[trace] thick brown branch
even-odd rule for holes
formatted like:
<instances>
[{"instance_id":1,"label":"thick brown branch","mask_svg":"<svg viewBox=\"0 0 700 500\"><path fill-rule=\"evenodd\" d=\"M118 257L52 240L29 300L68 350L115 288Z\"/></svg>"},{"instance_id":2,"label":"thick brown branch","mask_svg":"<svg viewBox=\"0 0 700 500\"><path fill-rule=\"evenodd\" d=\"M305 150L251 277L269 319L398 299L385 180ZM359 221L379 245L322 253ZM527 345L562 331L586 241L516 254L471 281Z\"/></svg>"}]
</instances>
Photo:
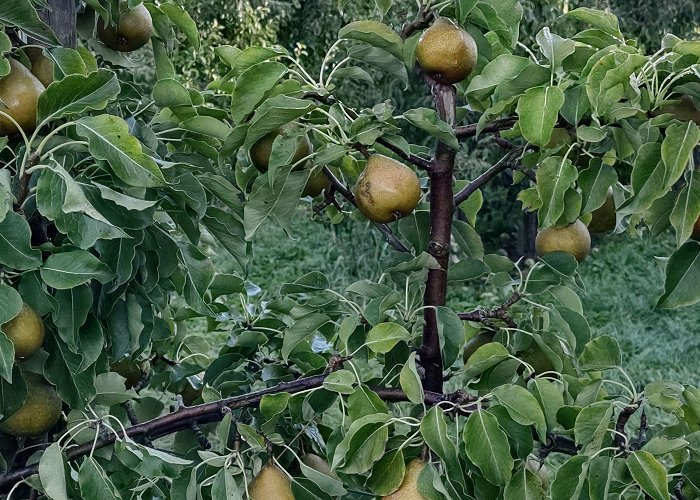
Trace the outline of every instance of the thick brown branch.
<instances>
[{"instance_id":1,"label":"thick brown branch","mask_svg":"<svg viewBox=\"0 0 700 500\"><path fill-rule=\"evenodd\" d=\"M339 193L349 202L355 206L357 206L354 195L333 173L328 167L324 167L322 171L331 183L331 189ZM386 224L373 223L376 228L384 235L388 244L398 251L403 252L410 252L410 249L404 245Z\"/></svg>"},{"instance_id":2,"label":"thick brown branch","mask_svg":"<svg viewBox=\"0 0 700 500\"><path fill-rule=\"evenodd\" d=\"M635 402L632 404L622 409L618 416L615 428L614 441L615 446L623 450L630 444L628 441L627 435L625 429L627 423L631 417L640 407L640 402Z\"/></svg>"},{"instance_id":3,"label":"thick brown branch","mask_svg":"<svg viewBox=\"0 0 700 500\"><path fill-rule=\"evenodd\" d=\"M191 429L195 426L219 421L231 410L257 406L264 395L283 393L293 394L316 388L321 387L328 373L279 384L273 387L248 394L232 397L215 402L189 407L184 407L175 412L131 427L126 430L126 435L134 441L138 438L155 439L186 429ZM64 456L69 460L74 460L90 454L93 449L100 449L114 444L116 440L124 438L123 432L109 433L95 443L91 442L67 449ZM38 465L32 465L0 475L0 491L5 491L19 481L38 472ZM461 405L472 401L471 397L460 391L450 394L441 394L425 391L425 403L432 406L446 401ZM409 400L402 390L395 388L376 387L372 389L383 399L390 402L404 402Z\"/></svg>"},{"instance_id":4,"label":"thick brown branch","mask_svg":"<svg viewBox=\"0 0 700 500\"><path fill-rule=\"evenodd\" d=\"M443 371L437 314L437 307L444 306L446 302L447 282L452 224L453 203L452 190L456 151L438 140L432 169L429 173L430 183L430 237L428 251L440 265L440 269L431 269L428 274L424 299L424 326L421 346L419 352L421 365L424 371L424 386L427 390L442 393ZM452 126L455 120L456 108L456 92L454 86L437 84L425 75L422 76L430 86L437 112L441 119Z\"/></svg>"},{"instance_id":5,"label":"thick brown branch","mask_svg":"<svg viewBox=\"0 0 700 500\"><path fill-rule=\"evenodd\" d=\"M496 133L500 131L510 129L517 120L517 117L508 117L492 121L484 126L479 133L481 134ZM471 125L460 126L455 128L455 134L459 140L477 136L478 124L469 124Z\"/></svg>"}]
</instances>

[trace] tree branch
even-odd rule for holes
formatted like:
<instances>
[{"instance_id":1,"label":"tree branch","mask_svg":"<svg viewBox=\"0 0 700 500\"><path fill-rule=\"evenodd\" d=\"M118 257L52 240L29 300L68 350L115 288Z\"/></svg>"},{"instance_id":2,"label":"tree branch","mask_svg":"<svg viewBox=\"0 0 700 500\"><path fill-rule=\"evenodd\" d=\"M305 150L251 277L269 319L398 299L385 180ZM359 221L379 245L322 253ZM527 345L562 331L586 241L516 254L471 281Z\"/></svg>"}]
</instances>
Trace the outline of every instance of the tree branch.
<instances>
[{"instance_id":1,"label":"tree branch","mask_svg":"<svg viewBox=\"0 0 700 500\"><path fill-rule=\"evenodd\" d=\"M328 167L323 167L322 171L329 180L331 184L331 189L335 192L339 193L349 202L353 205L357 206L354 195L333 173ZM387 224L373 223L376 228L384 235L388 244L398 251L403 252L410 252L410 249L405 246L392 231ZM333 192L330 193L332 196Z\"/></svg>"},{"instance_id":2,"label":"tree branch","mask_svg":"<svg viewBox=\"0 0 700 500\"><path fill-rule=\"evenodd\" d=\"M641 404L638 400L620 411L615 428L614 441L614 445L624 451L629 443L628 441L625 426L631 417L639 408Z\"/></svg>"},{"instance_id":3,"label":"tree branch","mask_svg":"<svg viewBox=\"0 0 700 500\"><path fill-rule=\"evenodd\" d=\"M580 448L575 444L574 440L566 436L554 434L548 434L546 440L545 444L542 445L539 453L541 458L545 458L551 453L561 453L569 455L576 455Z\"/></svg>"},{"instance_id":4,"label":"tree branch","mask_svg":"<svg viewBox=\"0 0 700 500\"><path fill-rule=\"evenodd\" d=\"M498 319L503 321L511 328L517 328L516 324L510 316L508 310L511 306L518 302L522 297L521 293L516 292L498 308L490 309L477 309L470 312L459 313L458 315L460 319L467 321L482 322L489 319Z\"/></svg>"},{"instance_id":5,"label":"tree branch","mask_svg":"<svg viewBox=\"0 0 700 500\"><path fill-rule=\"evenodd\" d=\"M509 152L505 155L495 164L475 179L468 184L454 196L454 206L457 206L467 200L471 195L496 176L511 166L511 159L515 153L519 153L520 149Z\"/></svg>"},{"instance_id":6,"label":"tree branch","mask_svg":"<svg viewBox=\"0 0 700 500\"><path fill-rule=\"evenodd\" d=\"M425 4L421 3L421 6L414 21L404 24L404 25L400 34L404 40L408 38L417 31L427 28L430 24L434 17L433 12L425 9Z\"/></svg>"},{"instance_id":7,"label":"tree branch","mask_svg":"<svg viewBox=\"0 0 700 500\"><path fill-rule=\"evenodd\" d=\"M183 407L177 411L131 427L126 430L126 436L133 440L143 438L153 440L186 429L191 429L195 426L219 421L232 410L257 406L265 395L283 393L293 394L321 387L325 379L338 365L329 364L329 370L326 374L302 378L289 382L282 383L270 388L239 396L230 397L219 401L190 407ZM65 458L71 461L90 454L93 449L100 449L114 444L116 440L125 438L120 430L117 434L109 433L95 442L91 441L82 445L66 449ZM461 391L450 394L442 394L425 391L425 403L432 406L445 402L460 404L472 402L472 397ZM38 464L11 471L0 476L0 491L5 491L17 482L38 472ZM406 394L399 388L371 387L383 400L391 402L405 402L409 400Z\"/></svg>"},{"instance_id":8,"label":"tree branch","mask_svg":"<svg viewBox=\"0 0 700 500\"><path fill-rule=\"evenodd\" d=\"M496 133L500 131L510 129L517 122L518 118L516 117L508 117L506 118L498 119L491 122L486 125L481 129L480 133ZM471 124L469 125L455 127L455 134L458 139L464 139L476 136L477 134L478 124Z\"/></svg>"}]
</instances>

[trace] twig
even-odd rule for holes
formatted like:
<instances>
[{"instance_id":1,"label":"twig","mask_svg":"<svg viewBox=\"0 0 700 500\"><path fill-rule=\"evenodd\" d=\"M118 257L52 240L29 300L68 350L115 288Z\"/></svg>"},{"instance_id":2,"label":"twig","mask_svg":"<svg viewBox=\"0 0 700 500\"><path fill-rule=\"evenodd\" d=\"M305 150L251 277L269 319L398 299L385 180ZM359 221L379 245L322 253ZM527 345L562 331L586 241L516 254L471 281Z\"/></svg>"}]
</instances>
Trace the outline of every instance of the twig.
<instances>
[{"instance_id":1,"label":"twig","mask_svg":"<svg viewBox=\"0 0 700 500\"><path fill-rule=\"evenodd\" d=\"M511 151L504 156L495 164L475 179L468 184L454 196L454 205L457 206L468 199L471 195L496 176L511 166L511 159L520 149Z\"/></svg>"},{"instance_id":2,"label":"twig","mask_svg":"<svg viewBox=\"0 0 700 500\"><path fill-rule=\"evenodd\" d=\"M516 292L510 298L497 308L491 309L477 309L469 312L459 313L458 315L460 319L467 321L482 322L488 319L498 319L503 321L511 328L517 328L516 324L509 314L508 309L523 297L520 293Z\"/></svg>"},{"instance_id":3,"label":"twig","mask_svg":"<svg viewBox=\"0 0 700 500\"><path fill-rule=\"evenodd\" d=\"M485 125L479 133L496 133L501 131L510 129L517 121L518 117L506 117L508 118L497 119ZM471 124L469 125L455 127L455 134L458 139L464 139L477 136L478 124Z\"/></svg>"},{"instance_id":4,"label":"twig","mask_svg":"<svg viewBox=\"0 0 700 500\"><path fill-rule=\"evenodd\" d=\"M174 367L180 364L176 361L171 359L167 356L163 354L159 353L155 353L154 359L156 359L160 361L162 361L172 367Z\"/></svg>"},{"instance_id":5,"label":"twig","mask_svg":"<svg viewBox=\"0 0 700 500\"><path fill-rule=\"evenodd\" d=\"M541 459L546 457L551 453L561 453L569 455L576 455L579 451L579 447L575 444L574 440L566 436L554 434L548 434L545 443L540 447L539 454ZM532 432L536 434L534 430Z\"/></svg>"},{"instance_id":6,"label":"twig","mask_svg":"<svg viewBox=\"0 0 700 500\"><path fill-rule=\"evenodd\" d=\"M331 188L329 191L329 196L337 192L342 195L345 199L353 205L357 206L355 198L353 194L333 173L328 167L324 167L322 171L329 180L331 184ZM386 224L377 223L373 223L376 228L384 235L388 244L398 251L403 252L410 252L410 249L404 245ZM324 203L329 202L326 199ZM329 205L325 204L324 208Z\"/></svg>"},{"instance_id":7,"label":"twig","mask_svg":"<svg viewBox=\"0 0 700 500\"><path fill-rule=\"evenodd\" d=\"M417 31L427 28L434 17L434 13L430 10L426 10L424 4L421 4L421 6L414 21L404 24L400 34L404 40L408 38Z\"/></svg>"}]
</instances>

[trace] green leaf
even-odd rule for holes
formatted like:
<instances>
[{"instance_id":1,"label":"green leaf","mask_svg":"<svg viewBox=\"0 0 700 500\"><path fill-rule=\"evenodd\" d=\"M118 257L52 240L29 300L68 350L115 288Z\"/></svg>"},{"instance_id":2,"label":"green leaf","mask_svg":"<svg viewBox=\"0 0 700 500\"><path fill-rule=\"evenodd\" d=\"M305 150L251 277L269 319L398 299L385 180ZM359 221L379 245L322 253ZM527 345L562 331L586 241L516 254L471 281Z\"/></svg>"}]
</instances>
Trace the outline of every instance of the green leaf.
<instances>
[{"instance_id":1,"label":"green leaf","mask_svg":"<svg viewBox=\"0 0 700 500\"><path fill-rule=\"evenodd\" d=\"M352 422L345 436L336 448L333 458L332 469L337 469L347 474L358 474L368 471L379 459L385 455L385 450L389 435L388 428L389 415L378 413L364 416Z\"/></svg>"},{"instance_id":2,"label":"green leaf","mask_svg":"<svg viewBox=\"0 0 700 500\"><path fill-rule=\"evenodd\" d=\"M53 500L69 500L65 475L65 461L58 443L53 443L45 449L40 459L38 471L40 480L44 491L49 498Z\"/></svg>"},{"instance_id":3,"label":"green leaf","mask_svg":"<svg viewBox=\"0 0 700 500\"><path fill-rule=\"evenodd\" d=\"M159 6L160 10L167 15L170 20L184 33L188 40L193 46L195 50L199 50L200 42L199 32L195 22L189 14L180 6L174 3L160 3Z\"/></svg>"},{"instance_id":4,"label":"green leaf","mask_svg":"<svg viewBox=\"0 0 700 500\"><path fill-rule=\"evenodd\" d=\"M169 107L192 106L192 99L188 90L178 81L172 78L164 78L159 80L154 84L152 92L153 98L157 106L162 107Z\"/></svg>"},{"instance_id":5,"label":"green leaf","mask_svg":"<svg viewBox=\"0 0 700 500\"><path fill-rule=\"evenodd\" d=\"M469 460L477 466L485 478L491 483L497 486L503 486L510 481L514 462L511 455L507 435L498 425L497 418L484 410L478 409L469 416L462 435L464 440L466 453Z\"/></svg>"},{"instance_id":6,"label":"green leaf","mask_svg":"<svg viewBox=\"0 0 700 500\"><path fill-rule=\"evenodd\" d=\"M51 45L59 45L59 42L52 31L38 16L37 12L32 4L31 0L18 0L14 1L6 1L0 2L0 24L8 26L15 26L32 37L38 40Z\"/></svg>"},{"instance_id":7,"label":"green leaf","mask_svg":"<svg viewBox=\"0 0 700 500\"><path fill-rule=\"evenodd\" d=\"M689 170L686 175L687 185L682 188L679 194L670 216L670 221L676 232L676 237L677 245L680 246L689 239L694 230L695 223L700 219L700 173L696 170Z\"/></svg>"},{"instance_id":8,"label":"green leaf","mask_svg":"<svg viewBox=\"0 0 700 500\"><path fill-rule=\"evenodd\" d=\"M113 279L114 275L111 269L89 252L81 250L67 252L51 255L40 269L41 276L47 285L58 290L63 290L73 288L82 284L87 283L94 279L104 284Z\"/></svg>"},{"instance_id":9,"label":"green leaf","mask_svg":"<svg viewBox=\"0 0 700 500\"><path fill-rule=\"evenodd\" d=\"M14 345L5 334L2 330L3 325L17 316L23 308L23 300L19 293L13 288L3 283L0 283L0 376L9 383L12 383L12 378L15 354Z\"/></svg>"},{"instance_id":10,"label":"green leaf","mask_svg":"<svg viewBox=\"0 0 700 500\"><path fill-rule=\"evenodd\" d=\"M504 360L510 357L508 350L501 344L497 342L492 342L478 348L468 360L464 368L464 377L466 381L474 378L480 374Z\"/></svg>"},{"instance_id":11,"label":"green leaf","mask_svg":"<svg viewBox=\"0 0 700 500\"><path fill-rule=\"evenodd\" d=\"M380 323L371 329L368 333L365 345L372 351L376 353L385 354L394 348L398 342L410 340L411 334L401 325L394 323Z\"/></svg>"},{"instance_id":12,"label":"green leaf","mask_svg":"<svg viewBox=\"0 0 700 500\"><path fill-rule=\"evenodd\" d=\"M513 475L511 480L506 486L504 492L504 500L545 500L547 496L545 488L538 476L524 466Z\"/></svg>"},{"instance_id":13,"label":"green leaf","mask_svg":"<svg viewBox=\"0 0 700 500\"><path fill-rule=\"evenodd\" d=\"M634 195L621 204L617 212L621 216L642 212L650 208L654 202L664 194L665 168L661 155L661 145L655 142L643 144L639 149L631 176L631 182Z\"/></svg>"},{"instance_id":14,"label":"green leaf","mask_svg":"<svg viewBox=\"0 0 700 500\"><path fill-rule=\"evenodd\" d=\"M611 421L614 411L614 406L608 401L600 401L592 404L583 408L577 416L575 422L574 433L576 445L584 445L583 454L590 455L600 450L604 437L611 425Z\"/></svg>"},{"instance_id":15,"label":"green leaf","mask_svg":"<svg viewBox=\"0 0 700 500\"><path fill-rule=\"evenodd\" d=\"M232 96L231 116L236 123L241 122L249 114L254 111L257 105L262 99L268 91L270 91L287 72L286 68L283 64L273 61L265 61L257 64L247 69L237 80Z\"/></svg>"},{"instance_id":16,"label":"green leaf","mask_svg":"<svg viewBox=\"0 0 700 500\"><path fill-rule=\"evenodd\" d=\"M588 75L586 89L590 103L599 115L605 115L610 109L612 105L623 99L628 91L633 92L630 88L630 78L632 74L643 66L648 61L645 57L638 54L633 54L620 50L616 50L604 56L596 62Z\"/></svg>"},{"instance_id":17,"label":"green leaf","mask_svg":"<svg viewBox=\"0 0 700 500\"><path fill-rule=\"evenodd\" d=\"M21 270L35 269L41 265L41 251L32 248L30 243L31 235L30 227L25 219L20 215L14 212L8 212L5 218L0 224L0 263L10 268Z\"/></svg>"},{"instance_id":18,"label":"green leaf","mask_svg":"<svg viewBox=\"0 0 700 500\"><path fill-rule=\"evenodd\" d=\"M619 39L622 39L622 35L619 28L619 23L617 17L611 13L585 7L580 7L566 13L563 17L567 17L577 19L603 31Z\"/></svg>"},{"instance_id":19,"label":"green leaf","mask_svg":"<svg viewBox=\"0 0 700 500\"><path fill-rule=\"evenodd\" d=\"M589 457L582 455L578 455L572 457L558 469L554 480L552 483L550 492L552 500L570 500L580 498L585 481L589 466Z\"/></svg>"},{"instance_id":20,"label":"green leaf","mask_svg":"<svg viewBox=\"0 0 700 500\"><path fill-rule=\"evenodd\" d=\"M565 194L574 184L578 176L578 172L576 168L569 159L565 159L555 156L550 156L538 167L536 175L537 183L537 191L542 204L538 214L539 220L539 227L544 228L552 226L557 222L564 212L565 208Z\"/></svg>"},{"instance_id":21,"label":"green leaf","mask_svg":"<svg viewBox=\"0 0 700 500\"><path fill-rule=\"evenodd\" d=\"M360 41L386 51L402 62L403 58L403 41L397 32L388 26L382 23L371 20L359 20L351 23L343 27L339 33L339 39L347 39Z\"/></svg>"},{"instance_id":22,"label":"green leaf","mask_svg":"<svg viewBox=\"0 0 700 500\"><path fill-rule=\"evenodd\" d=\"M614 168L601 162L592 162L591 166L580 172L577 181L579 186L583 192L583 200L582 213L590 213L603 205L606 199L609 187L613 185L618 179L618 175Z\"/></svg>"},{"instance_id":23,"label":"green leaf","mask_svg":"<svg viewBox=\"0 0 700 500\"><path fill-rule=\"evenodd\" d=\"M354 391L354 385L358 382L353 372L346 370L339 370L332 373L327 376L323 383L323 387L327 390L332 392L336 392L340 394L352 394Z\"/></svg>"},{"instance_id":24,"label":"green leaf","mask_svg":"<svg viewBox=\"0 0 700 500\"><path fill-rule=\"evenodd\" d=\"M700 288L698 284L700 280L700 242L689 241L671 255L666 265L666 276L663 295L658 300L657 307L671 309L692 305L700 302Z\"/></svg>"},{"instance_id":25,"label":"green leaf","mask_svg":"<svg viewBox=\"0 0 700 500\"><path fill-rule=\"evenodd\" d=\"M402 114L403 118L413 125L425 131L451 148L455 150L459 150L459 143L455 135L452 127L447 123L442 121L435 110L426 108L417 108L406 111Z\"/></svg>"},{"instance_id":26,"label":"green leaf","mask_svg":"<svg viewBox=\"0 0 700 500\"><path fill-rule=\"evenodd\" d=\"M547 432L547 427L544 413L534 396L525 388L512 384L506 384L498 387L492 391L492 395L499 404L505 407L512 419L516 422L522 425L533 425L541 439L539 440L544 440Z\"/></svg>"},{"instance_id":27,"label":"green leaf","mask_svg":"<svg viewBox=\"0 0 700 500\"><path fill-rule=\"evenodd\" d=\"M564 59L575 52L575 41L566 39L556 34L552 33L548 27L545 27L536 34L536 40L540 51L550 62L552 68L557 68L561 66Z\"/></svg>"},{"instance_id":28,"label":"green leaf","mask_svg":"<svg viewBox=\"0 0 700 500\"><path fill-rule=\"evenodd\" d=\"M669 189L680 179L688 165L694 149L700 142L700 127L691 121L681 123L672 123L667 129L661 147L661 153L662 159L666 168L665 183L665 190Z\"/></svg>"},{"instance_id":29,"label":"green leaf","mask_svg":"<svg viewBox=\"0 0 700 500\"><path fill-rule=\"evenodd\" d=\"M296 321L285 333L281 352L284 359L287 360L292 351L303 342L308 340L314 332L329 321L328 316L319 313L315 313L303 317Z\"/></svg>"},{"instance_id":30,"label":"green leaf","mask_svg":"<svg viewBox=\"0 0 700 500\"><path fill-rule=\"evenodd\" d=\"M527 141L543 148L550 141L551 135L558 118L558 114L564 103L564 92L557 87L548 86L532 88L526 91L524 95L519 99L516 111L519 117L520 130Z\"/></svg>"},{"instance_id":31,"label":"green leaf","mask_svg":"<svg viewBox=\"0 0 700 500\"><path fill-rule=\"evenodd\" d=\"M458 456L458 451L456 445L450 438L447 428L444 412L440 407L435 406L430 409L421 422L420 429L425 443L435 454L441 458L447 469L447 473L451 480L463 486L467 485L464 475Z\"/></svg>"},{"instance_id":32,"label":"green leaf","mask_svg":"<svg viewBox=\"0 0 700 500\"><path fill-rule=\"evenodd\" d=\"M109 115L102 115L91 117L83 117L77 123L77 133L88 140L90 151L95 158L107 161L119 179L131 186L138 187L155 187L165 185L163 174L153 158L145 154L139 141L129 134L128 126L124 120L118 117Z\"/></svg>"},{"instance_id":33,"label":"green leaf","mask_svg":"<svg viewBox=\"0 0 700 500\"><path fill-rule=\"evenodd\" d=\"M635 451L628 456L626 462L628 468L635 481L640 485L644 492L650 496L653 500L670 500L667 483L667 472L664 466L655 459L653 455L645 451Z\"/></svg>"},{"instance_id":34,"label":"green leaf","mask_svg":"<svg viewBox=\"0 0 700 500\"><path fill-rule=\"evenodd\" d=\"M286 172L275 176L271 187L268 178L268 174L258 176L253 184L252 193L244 208L244 223L246 240L251 241L260 227L268 218L272 218L284 228L288 230L295 213L295 209L299 202L300 197L307 179L307 172Z\"/></svg>"},{"instance_id":35,"label":"green leaf","mask_svg":"<svg viewBox=\"0 0 700 500\"><path fill-rule=\"evenodd\" d=\"M79 342L78 335L79 329L85 324L88 314L92 307L93 299L92 291L88 285L81 285L65 290L57 290L55 296L58 307L53 313L52 317L58 333L62 340L72 348L76 348Z\"/></svg>"},{"instance_id":36,"label":"green leaf","mask_svg":"<svg viewBox=\"0 0 700 500\"><path fill-rule=\"evenodd\" d=\"M416 367L416 353L412 352L409 356L400 373L400 385L410 401L415 404L422 404L424 401L424 393L422 383Z\"/></svg>"},{"instance_id":37,"label":"green leaf","mask_svg":"<svg viewBox=\"0 0 700 500\"><path fill-rule=\"evenodd\" d=\"M93 457L87 457L80 466L78 474L78 483L80 487L81 496L84 498L100 498L106 500L117 500L122 498L115 486L110 480L105 471L97 462Z\"/></svg>"},{"instance_id":38,"label":"green leaf","mask_svg":"<svg viewBox=\"0 0 700 500\"><path fill-rule=\"evenodd\" d=\"M405 473L405 468L404 455L400 449L391 451L382 457L374 466L371 474L366 484L369 489L377 495L388 495L396 491L401 485L403 481Z\"/></svg>"},{"instance_id":39,"label":"green leaf","mask_svg":"<svg viewBox=\"0 0 700 500\"><path fill-rule=\"evenodd\" d=\"M37 106L37 122L49 122L73 115L82 113L88 110L103 110L109 102L117 97L121 89L115 73L105 69L101 69L88 75L74 74L67 76L61 80L53 83L40 95Z\"/></svg>"},{"instance_id":40,"label":"green leaf","mask_svg":"<svg viewBox=\"0 0 700 500\"><path fill-rule=\"evenodd\" d=\"M586 344L579 359L580 367L584 370L604 370L619 366L621 365L622 357L620 347L616 339L608 335L602 335L592 340Z\"/></svg>"},{"instance_id":41,"label":"green leaf","mask_svg":"<svg viewBox=\"0 0 700 500\"><path fill-rule=\"evenodd\" d=\"M250 124L245 141L245 147L250 147L259 139L271 132L286 124L311 112L316 106L308 100L299 99L283 95L279 95L266 100L259 106L250 122Z\"/></svg>"}]
</instances>

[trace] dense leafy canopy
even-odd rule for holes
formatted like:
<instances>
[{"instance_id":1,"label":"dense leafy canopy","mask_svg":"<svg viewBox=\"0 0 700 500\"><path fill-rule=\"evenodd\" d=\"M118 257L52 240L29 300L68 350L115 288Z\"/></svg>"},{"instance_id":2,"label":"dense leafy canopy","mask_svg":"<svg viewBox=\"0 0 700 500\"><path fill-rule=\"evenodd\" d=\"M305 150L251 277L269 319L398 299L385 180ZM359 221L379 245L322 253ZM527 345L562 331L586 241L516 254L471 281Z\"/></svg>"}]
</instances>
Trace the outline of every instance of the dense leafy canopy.
<instances>
[{"instance_id":1,"label":"dense leafy canopy","mask_svg":"<svg viewBox=\"0 0 700 500\"><path fill-rule=\"evenodd\" d=\"M92 1L80 22L82 43L77 50L60 46L29 0L0 4L0 21L9 33L23 32L46 45L45 53L54 63L54 82L38 97L36 129L0 140L0 326L15 318L25 302L43 317L47 334L41 351L17 362L12 342L0 331L0 415L7 420L27 400L29 374L43 374L63 403L65 416L42 443L1 436L0 487L21 492L25 482L49 498L246 498L251 476L272 460L287 472L295 498L355 498L390 494L400 486L412 458L428 459L416 482L423 498L668 498L675 489L690 497L700 496L700 389L664 380L639 388L626 375L616 339L590 331L580 299L579 263L567 252L550 252L529 268L498 254L487 254L478 232L483 183L510 168L524 208L537 213L541 230L588 220L613 188L617 233L674 233L678 247L668 259L658 307L696 306L700 301L700 243L690 238L700 214L700 183L692 154L700 139L699 124L678 113L676 106L700 106L700 43L668 35L650 52L624 35L614 14L587 8L572 9L560 21L572 35L545 26L523 45L520 27L524 11L518 0L459 0L421 4L414 24L394 25L381 16L344 25L318 67L308 67L284 47L220 45L213 51L225 70L201 90L180 83L170 57L176 35L197 50L200 36L190 15L175 2L145 3L153 19L154 86L147 88L134 79L138 58L109 50L93 34L97 16L109 23L118 3ZM255 236L272 223L288 229L299 208L307 180L322 171L333 185L315 199L313 216L322 224L364 224L351 191L371 152L395 157L418 171L426 195L413 213L379 228L395 250L379 281L362 280L334 291L325 275L313 271L281 286L274 300L261 300L260 289L246 280L256 255ZM436 110L420 105L398 112L388 99L363 109L334 92L344 80L370 87L378 70L403 87L416 77L414 50L420 36L437 12L464 27L476 41L479 57L471 77L456 86L455 118L445 109L453 88L428 81L436 97ZM502 160L470 184L458 179L452 192L465 220L437 219L429 210L440 204L433 181L447 159L465 138L493 134L493 147L506 149ZM484 283L505 297L502 308L459 312L437 303L424 306L424 297L451 248L452 258L444 283ZM275 133L265 173L251 165L250 148ZM9 73L8 57L24 60L4 31L0 33L0 74ZM462 347L483 328L494 335L461 363ZM237 268L224 274L212 265L212 254L229 252ZM188 335L187 320L205 318L210 337ZM322 456L333 472L323 473L300 459L309 452ZM453 238L442 247L428 235L444 222ZM425 374L434 358L453 393ZM297 144L304 135L314 144L307 157L294 161ZM114 365L125 360L137 363L136 381ZM409 142L407 137L435 138L437 151ZM431 353L423 337L433 326L438 348ZM559 466L550 483L538 469ZM389 0L375 3L388 16L394 6ZM651 411L658 421L648 430L646 412Z\"/></svg>"}]
</instances>

